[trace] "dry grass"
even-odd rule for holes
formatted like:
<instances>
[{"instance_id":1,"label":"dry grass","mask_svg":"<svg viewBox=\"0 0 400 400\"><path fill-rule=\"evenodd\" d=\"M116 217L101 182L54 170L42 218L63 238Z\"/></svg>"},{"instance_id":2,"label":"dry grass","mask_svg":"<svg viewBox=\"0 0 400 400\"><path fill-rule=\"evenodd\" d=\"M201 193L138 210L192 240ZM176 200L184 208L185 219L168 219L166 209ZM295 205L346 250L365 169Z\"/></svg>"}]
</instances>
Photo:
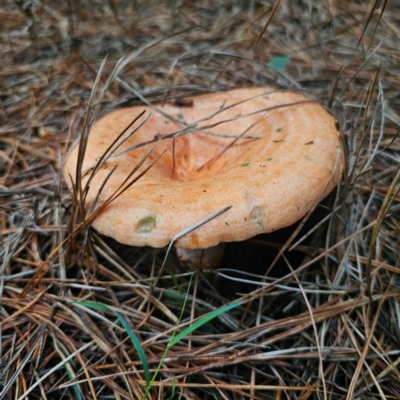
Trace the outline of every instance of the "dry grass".
<instances>
[{"instance_id":1,"label":"dry grass","mask_svg":"<svg viewBox=\"0 0 400 400\"><path fill-rule=\"evenodd\" d=\"M399 70L400 10L394 2L325 0L319 1L166 1L82 0L75 2L3 0L0 10L0 200L1 255L0 310L1 331L0 398L142 399L146 389L144 369L136 350L115 314L72 304L84 300L106 304L122 315L140 340L152 375L160 363L160 371L147 398L236 399L400 399L400 315L399 294L400 211ZM116 107L141 103L139 96L153 102L210 91L245 86L277 85L303 90L331 108L339 122L348 163L341 186L317 210L294 239L290 237L295 228L228 247L220 269L213 274L196 273L190 286L191 274L172 255L159 281L153 283L166 252L124 247L80 224L79 205L65 185L59 171L69 145L84 129L85 114L91 118L99 98L97 93L90 110L86 111L97 72L106 56L100 90L122 56L129 60L105 93L100 114ZM174 329L180 332L196 318L238 299L242 305L215 319L169 348ZM268 64L279 53L291 58L283 72L270 68ZM280 248L285 250L275 265L270 267ZM261 284L263 274L270 269L267 279ZM275 5L276 11L263 33Z\"/></svg>"}]
</instances>

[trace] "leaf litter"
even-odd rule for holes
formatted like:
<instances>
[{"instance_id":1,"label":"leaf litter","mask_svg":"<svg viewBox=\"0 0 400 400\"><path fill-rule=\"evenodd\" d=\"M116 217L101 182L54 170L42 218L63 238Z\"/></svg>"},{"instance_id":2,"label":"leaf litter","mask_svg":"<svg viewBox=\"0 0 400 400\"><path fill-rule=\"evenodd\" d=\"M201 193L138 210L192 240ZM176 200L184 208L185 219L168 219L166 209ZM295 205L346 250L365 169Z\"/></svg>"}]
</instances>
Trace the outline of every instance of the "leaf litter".
<instances>
[{"instance_id":1,"label":"leaf litter","mask_svg":"<svg viewBox=\"0 0 400 400\"><path fill-rule=\"evenodd\" d=\"M241 1L221 2L128 2L123 0L66 2L5 2L0 9L0 209L0 321L1 327L0 398L62 398L146 398L303 399L399 398L400 322L399 290L400 252L399 140L398 49L400 12L394 3L373 1L367 8L362 2ZM159 275L167 250L128 248L91 230L90 223L104 205L99 203L87 215L84 186L79 184L72 195L61 176L62 164L73 141L88 134L92 122L107 112L123 106L160 103L238 87L269 85L298 90L330 107L337 120L346 163L342 184L305 221L285 232L260 236L242 243L229 245L219 271L192 273L171 254ZM103 309L92 310L75 305L81 302L103 304ZM157 378L148 390L147 381L157 372ZM132 175L120 190L135 183ZM137 340L136 347L129 339L133 332Z\"/></svg>"}]
</instances>

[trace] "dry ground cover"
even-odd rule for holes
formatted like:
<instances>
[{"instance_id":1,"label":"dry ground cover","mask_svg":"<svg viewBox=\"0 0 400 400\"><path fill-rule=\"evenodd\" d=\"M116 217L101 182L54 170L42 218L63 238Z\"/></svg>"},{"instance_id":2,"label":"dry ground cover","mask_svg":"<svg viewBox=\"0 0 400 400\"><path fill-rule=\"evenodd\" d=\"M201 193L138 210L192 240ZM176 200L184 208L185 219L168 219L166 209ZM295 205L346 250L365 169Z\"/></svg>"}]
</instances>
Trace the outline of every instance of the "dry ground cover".
<instances>
[{"instance_id":1,"label":"dry ground cover","mask_svg":"<svg viewBox=\"0 0 400 400\"><path fill-rule=\"evenodd\" d=\"M0 398L20 399L204 399L400 399L400 307L399 303L400 239L400 142L399 138L400 10L395 1L285 0L237 1L13 0L0 1L0 324ZM234 88L269 85L299 90L328 107L337 118L346 163L341 184L302 225L228 246L219 269L213 272L195 272L180 264L172 252L160 277L157 275L167 251L124 246L92 230L76 196L70 193L60 172L69 147L99 115L123 106L164 101Z\"/></svg>"}]
</instances>

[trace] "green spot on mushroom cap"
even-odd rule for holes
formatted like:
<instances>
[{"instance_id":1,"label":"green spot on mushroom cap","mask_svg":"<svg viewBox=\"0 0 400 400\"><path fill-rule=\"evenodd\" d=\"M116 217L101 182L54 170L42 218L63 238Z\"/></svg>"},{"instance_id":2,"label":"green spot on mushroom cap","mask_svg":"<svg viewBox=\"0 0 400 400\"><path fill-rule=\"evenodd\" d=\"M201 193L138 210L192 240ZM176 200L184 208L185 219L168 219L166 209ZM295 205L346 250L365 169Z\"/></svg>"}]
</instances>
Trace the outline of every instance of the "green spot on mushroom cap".
<instances>
[{"instance_id":1,"label":"green spot on mushroom cap","mask_svg":"<svg viewBox=\"0 0 400 400\"><path fill-rule=\"evenodd\" d=\"M276 128L275 132L280 132L283 130L281 129L283 128L279 127L277 128Z\"/></svg>"},{"instance_id":2,"label":"green spot on mushroom cap","mask_svg":"<svg viewBox=\"0 0 400 400\"><path fill-rule=\"evenodd\" d=\"M155 229L156 225L156 218L152 216L148 216L139 220L136 225L136 231L140 234L147 234L151 232Z\"/></svg>"},{"instance_id":3,"label":"green spot on mushroom cap","mask_svg":"<svg viewBox=\"0 0 400 400\"><path fill-rule=\"evenodd\" d=\"M255 222L258 226L260 231L263 231L264 229L264 213L261 207L254 207L250 214L250 219Z\"/></svg>"},{"instance_id":4,"label":"green spot on mushroom cap","mask_svg":"<svg viewBox=\"0 0 400 400\"><path fill-rule=\"evenodd\" d=\"M246 167L250 165L250 162L246 162L241 165L242 167Z\"/></svg>"},{"instance_id":5,"label":"green spot on mushroom cap","mask_svg":"<svg viewBox=\"0 0 400 400\"><path fill-rule=\"evenodd\" d=\"M171 122L168 120L164 120L164 124L168 124Z\"/></svg>"}]
</instances>

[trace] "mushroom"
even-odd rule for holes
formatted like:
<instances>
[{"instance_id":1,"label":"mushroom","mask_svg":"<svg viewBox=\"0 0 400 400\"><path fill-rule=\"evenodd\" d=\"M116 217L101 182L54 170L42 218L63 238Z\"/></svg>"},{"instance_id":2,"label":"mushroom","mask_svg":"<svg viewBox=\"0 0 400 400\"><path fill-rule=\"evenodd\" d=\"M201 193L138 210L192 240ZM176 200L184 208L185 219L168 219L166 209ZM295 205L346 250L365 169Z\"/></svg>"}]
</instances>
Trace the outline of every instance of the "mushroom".
<instances>
[{"instance_id":1,"label":"mushroom","mask_svg":"<svg viewBox=\"0 0 400 400\"><path fill-rule=\"evenodd\" d=\"M178 249L193 250L214 248L221 243L244 240L261 233L267 233L291 225L305 215L315 204L329 193L339 182L342 163L339 146L339 139L334 118L319 104L301 94L267 87L239 89L204 95L174 102L165 102L156 106L140 106L116 110L101 118L91 126L82 169L82 183L86 182L98 161L121 132L127 128L135 117L139 117L132 127L142 125L131 135L123 134L119 145L91 178L86 200L87 208L95 201L98 207L118 189L135 166L145 159L131 178L137 177L147 169L146 173L108 205L93 222L93 227L102 233L128 245L162 248L172 240ZM79 147L74 147L70 153L64 167L64 175L69 184L76 173ZM208 261L208 255L197 251L197 260L203 258L202 267L212 268L220 257L214 256ZM198 222L229 206L228 210L200 225ZM113 174L107 178L113 168Z\"/></svg>"}]
</instances>

